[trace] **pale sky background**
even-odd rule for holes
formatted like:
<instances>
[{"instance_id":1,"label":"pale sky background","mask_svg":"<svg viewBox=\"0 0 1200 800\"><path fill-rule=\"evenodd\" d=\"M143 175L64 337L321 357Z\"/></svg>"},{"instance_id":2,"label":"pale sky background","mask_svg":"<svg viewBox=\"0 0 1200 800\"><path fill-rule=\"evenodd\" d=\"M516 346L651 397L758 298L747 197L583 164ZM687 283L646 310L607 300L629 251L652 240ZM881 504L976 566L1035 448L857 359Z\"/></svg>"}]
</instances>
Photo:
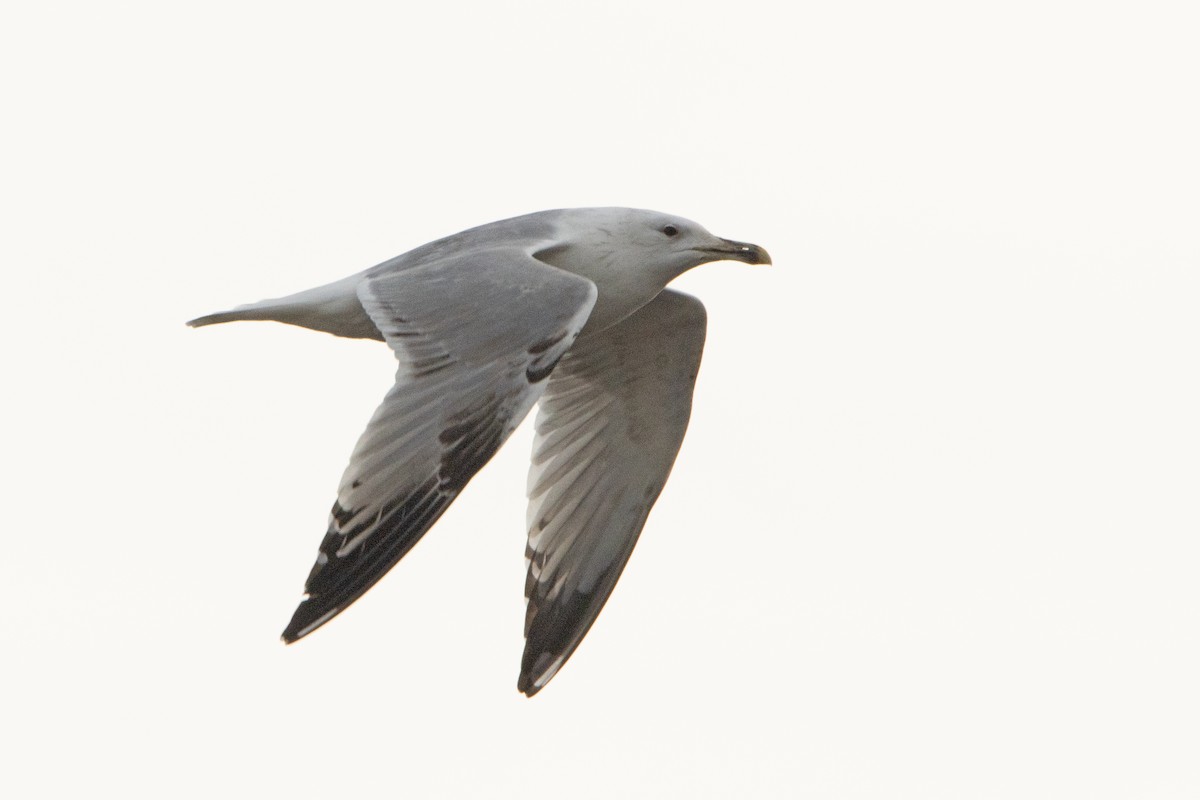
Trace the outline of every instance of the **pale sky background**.
<instances>
[{"instance_id":1,"label":"pale sky background","mask_svg":"<svg viewBox=\"0 0 1200 800\"><path fill-rule=\"evenodd\" d=\"M5 797L556 798L1194 798L1200 796L1200 102L1200 19L1194 3L736 3L175 4L142 2L10 4L0 17L4 306L3 492L10 519L0 566L0 794ZM516 693L523 614L524 487L532 432L523 427L421 544L351 611L293 648L277 638L298 601L351 447L393 378L387 348L264 323L189 331L187 318L335 280L446 233L529 210L623 204L675 213L770 250L776 265L707 264L675 283L707 304L710 327L689 436L631 563L596 626L555 681L533 701Z\"/></svg>"}]
</instances>

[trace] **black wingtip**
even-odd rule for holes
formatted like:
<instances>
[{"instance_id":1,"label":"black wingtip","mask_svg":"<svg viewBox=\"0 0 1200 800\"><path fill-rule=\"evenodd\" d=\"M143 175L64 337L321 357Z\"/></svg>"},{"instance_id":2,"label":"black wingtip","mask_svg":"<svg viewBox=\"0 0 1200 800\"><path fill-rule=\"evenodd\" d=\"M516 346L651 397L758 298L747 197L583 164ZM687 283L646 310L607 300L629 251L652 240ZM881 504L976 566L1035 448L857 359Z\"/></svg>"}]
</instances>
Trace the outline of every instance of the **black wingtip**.
<instances>
[{"instance_id":1,"label":"black wingtip","mask_svg":"<svg viewBox=\"0 0 1200 800\"><path fill-rule=\"evenodd\" d=\"M336 606L331 608L318 606L311 597L300 603L287 626L281 635L282 641L286 644L291 644L313 632L337 615L341 609Z\"/></svg>"},{"instance_id":2,"label":"black wingtip","mask_svg":"<svg viewBox=\"0 0 1200 800\"><path fill-rule=\"evenodd\" d=\"M524 694L527 698L531 698L537 694L543 687L535 685L531 677L523 673L518 680L517 688L520 693Z\"/></svg>"},{"instance_id":3,"label":"black wingtip","mask_svg":"<svg viewBox=\"0 0 1200 800\"><path fill-rule=\"evenodd\" d=\"M527 642L526 650L523 654L520 674L517 689L528 697L532 697L547 685L557 674L569 656L569 652L564 655L543 651L539 652L531 650Z\"/></svg>"}]
</instances>

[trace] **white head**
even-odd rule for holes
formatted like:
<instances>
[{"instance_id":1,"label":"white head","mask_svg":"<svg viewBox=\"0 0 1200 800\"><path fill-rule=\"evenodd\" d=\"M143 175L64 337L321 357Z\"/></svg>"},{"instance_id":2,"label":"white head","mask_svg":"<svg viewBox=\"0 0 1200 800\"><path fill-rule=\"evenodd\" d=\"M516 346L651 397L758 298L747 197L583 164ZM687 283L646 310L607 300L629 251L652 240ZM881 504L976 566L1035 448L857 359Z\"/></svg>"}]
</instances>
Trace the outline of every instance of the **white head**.
<instances>
[{"instance_id":1,"label":"white head","mask_svg":"<svg viewBox=\"0 0 1200 800\"><path fill-rule=\"evenodd\" d=\"M771 264L770 255L760 246L717 237L695 222L677 216L646 210L623 208L581 208L555 211L560 243L540 253L538 258L585 276L597 271L610 275L627 270L651 274L664 285L676 276L703 263L722 260L736 260L751 264Z\"/></svg>"}]
</instances>

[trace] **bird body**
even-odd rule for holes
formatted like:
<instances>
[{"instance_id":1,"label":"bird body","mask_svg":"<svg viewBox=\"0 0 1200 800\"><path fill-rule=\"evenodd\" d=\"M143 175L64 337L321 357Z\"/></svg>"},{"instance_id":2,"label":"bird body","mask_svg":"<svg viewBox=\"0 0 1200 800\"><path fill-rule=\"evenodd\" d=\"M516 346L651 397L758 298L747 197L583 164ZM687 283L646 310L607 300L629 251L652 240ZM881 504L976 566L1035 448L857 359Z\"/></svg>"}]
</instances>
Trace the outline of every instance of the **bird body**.
<instances>
[{"instance_id":1,"label":"bird body","mask_svg":"<svg viewBox=\"0 0 1200 800\"><path fill-rule=\"evenodd\" d=\"M770 264L762 248L715 237L694 222L652 211L606 208L546 211L484 225L435 241L332 284L192 320L192 327L239 320L272 320L348 337L383 340L399 361L395 384L371 419L351 457L301 603L283 635L287 643L303 637L336 616L385 574L425 533L540 399L529 487L526 647L517 688L531 697L553 677L579 644L610 594L670 471L687 425L705 332L705 312L698 300L664 288L675 276L704 262L725 259Z\"/></svg>"}]
</instances>

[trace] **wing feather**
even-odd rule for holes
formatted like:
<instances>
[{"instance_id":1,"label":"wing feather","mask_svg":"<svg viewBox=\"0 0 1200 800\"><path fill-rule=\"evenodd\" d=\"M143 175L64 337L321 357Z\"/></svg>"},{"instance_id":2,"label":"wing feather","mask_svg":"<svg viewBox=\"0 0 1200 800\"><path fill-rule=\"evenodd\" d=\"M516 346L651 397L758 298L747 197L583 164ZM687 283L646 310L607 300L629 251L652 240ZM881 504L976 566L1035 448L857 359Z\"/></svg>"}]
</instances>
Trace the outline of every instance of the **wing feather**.
<instances>
[{"instance_id":1,"label":"wing feather","mask_svg":"<svg viewBox=\"0 0 1200 800\"><path fill-rule=\"evenodd\" d=\"M597 298L593 283L535 260L523 249L473 251L402 269L371 271L357 289L361 304L398 358L397 379L360 438L340 485L318 556L305 585L306 595L283 634L284 641L296 641L333 618L372 586L415 545L519 424L545 388L545 380L582 328Z\"/></svg>"},{"instance_id":2,"label":"wing feather","mask_svg":"<svg viewBox=\"0 0 1200 800\"><path fill-rule=\"evenodd\" d=\"M697 299L669 290L614 327L582 337L560 361L540 402L529 482L525 646L518 689L531 696L547 684L579 645L612 591L672 467L688 423L693 388L705 338L706 314Z\"/></svg>"}]
</instances>

